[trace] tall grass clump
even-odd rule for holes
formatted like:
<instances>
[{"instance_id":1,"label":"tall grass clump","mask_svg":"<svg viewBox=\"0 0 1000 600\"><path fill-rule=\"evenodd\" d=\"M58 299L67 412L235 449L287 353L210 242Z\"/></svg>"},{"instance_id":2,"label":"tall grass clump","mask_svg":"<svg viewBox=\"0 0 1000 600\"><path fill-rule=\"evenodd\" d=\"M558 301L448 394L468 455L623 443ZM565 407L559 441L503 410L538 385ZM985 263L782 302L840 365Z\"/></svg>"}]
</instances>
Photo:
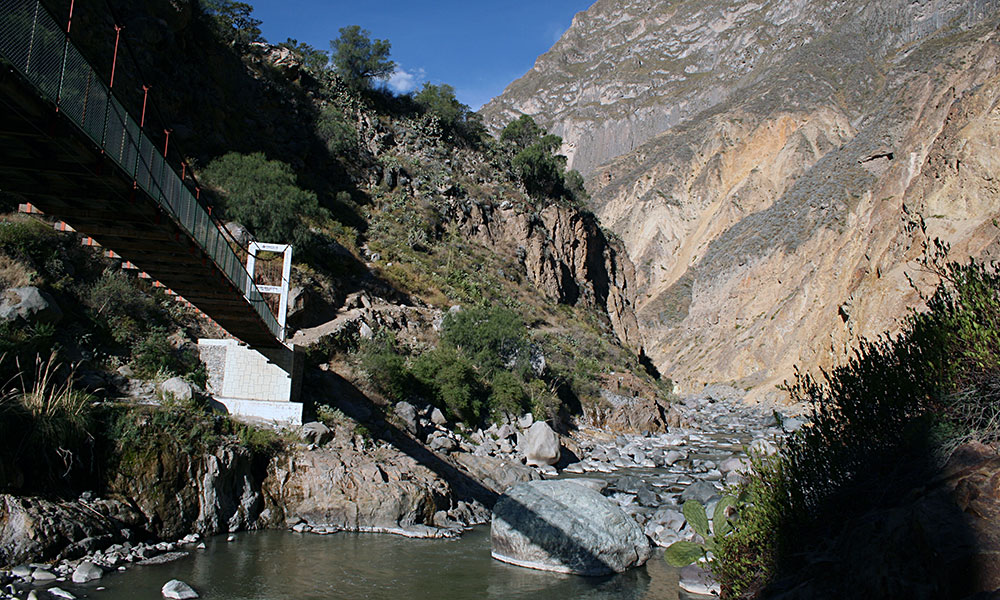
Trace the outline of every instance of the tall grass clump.
<instances>
[{"instance_id":1,"label":"tall grass clump","mask_svg":"<svg viewBox=\"0 0 1000 600\"><path fill-rule=\"evenodd\" d=\"M713 569L721 584L724 598L754 598L781 574L795 573L817 550L817 540L826 539L849 520L895 504L926 482L962 441L1000 442L1000 274L997 263L948 261L948 245L937 240L927 243L919 267L940 280L932 294L921 296L927 309L908 314L899 334L862 342L850 361L816 377L799 372L787 387L792 400L810 404L812 424L786 439L774 457L754 457L752 470L737 492L745 498L734 533L722 541ZM908 576L928 578L920 584L933 589L933 575L914 570ZM916 220L910 229L924 231L922 221Z\"/></svg>"},{"instance_id":2,"label":"tall grass clump","mask_svg":"<svg viewBox=\"0 0 1000 600\"><path fill-rule=\"evenodd\" d=\"M0 439L5 440L0 446L0 489L23 488L37 490L68 485L75 474L73 469L91 460L94 446L94 420L93 399L90 395L72 388L73 370L60 364L53 353L46 359L37 356L33 369L25 370L18 365L18 374L7 382L0 397Z\"/></svg>"}]
</instances>

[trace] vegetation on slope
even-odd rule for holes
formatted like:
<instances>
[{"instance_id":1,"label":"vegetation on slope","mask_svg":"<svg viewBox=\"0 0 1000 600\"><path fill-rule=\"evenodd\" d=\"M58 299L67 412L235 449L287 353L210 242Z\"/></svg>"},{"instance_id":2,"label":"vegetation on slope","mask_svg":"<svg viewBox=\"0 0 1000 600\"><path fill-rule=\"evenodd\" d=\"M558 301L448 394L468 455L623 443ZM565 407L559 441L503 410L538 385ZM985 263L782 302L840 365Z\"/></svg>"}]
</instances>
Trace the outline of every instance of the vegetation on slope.
<instances>
[{"instance_id":1,"label":"vegetation on slope","mask_svg":"<svg viewBox=\"0 0 1000 600\"><path fill-rule=\"evenodd\" d=\"M713 567L723 586L723 598L756 597L824 552L831 552L849 525L870 528L894 507L907 503L939 473L941 466L959 444L971 440L989 443L1000 441L997 400L1000 371L1000 275L997 264L947 262L947 245L937 241L928 245L920 265L940 277L940 285L926 300L926 311L910 313L899 336L865 342L849 362L825 374L820 381L801 374L789 388L794 400L812 404L812 424L789 438L775 456L756 456L751 474L739 490L745 501L734 533L723 540ZM857 572L841 583L863 597L901 597L919 589L935 597L952 597L955 573L942 573L956 557L900 539L872 539L850 549L857 560L844 562L858 566L867 562L882 575L869 582ZM933 540L944 547L948 540Z\"/></svg>"}]
</instances>

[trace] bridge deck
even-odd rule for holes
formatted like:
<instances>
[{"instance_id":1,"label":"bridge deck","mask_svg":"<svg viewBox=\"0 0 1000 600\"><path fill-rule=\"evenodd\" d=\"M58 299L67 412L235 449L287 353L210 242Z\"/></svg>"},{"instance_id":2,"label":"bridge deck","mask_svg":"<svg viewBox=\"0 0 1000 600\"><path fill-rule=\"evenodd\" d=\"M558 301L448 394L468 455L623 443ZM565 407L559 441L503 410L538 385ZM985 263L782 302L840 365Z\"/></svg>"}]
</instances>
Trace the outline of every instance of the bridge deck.
<instances>
[{"instance_id":1,"label":"bridge deck","mask_svg":"<svg viewBox=\"0 0 1000 600\"><path fill-rule=\"evenodd\" d=\"M202 208L172 198L189 193L175 173L171 181L156 181L155 165L159 165L160 176L169 169L162 157L148 161L144 136L130 134L126 118L121 137L136 145L130 157L123 141L121 156L113 158L78 124L87 122L86 114L75 120L38 92L38 86L0 57L0 190L19 194L46 213L59 217L78 231L93 238L104 247L112 250L191 302L236 338L258 348L279 346L281 333L255 285L247 284L239 260L219 234L216 224L206 215L191 213ZM131 174L122 166L131 159L139 166ZM144 162L146 179L134 184ZM148 190L159 190L156 198Z\"/></svg>"}]
</instances>

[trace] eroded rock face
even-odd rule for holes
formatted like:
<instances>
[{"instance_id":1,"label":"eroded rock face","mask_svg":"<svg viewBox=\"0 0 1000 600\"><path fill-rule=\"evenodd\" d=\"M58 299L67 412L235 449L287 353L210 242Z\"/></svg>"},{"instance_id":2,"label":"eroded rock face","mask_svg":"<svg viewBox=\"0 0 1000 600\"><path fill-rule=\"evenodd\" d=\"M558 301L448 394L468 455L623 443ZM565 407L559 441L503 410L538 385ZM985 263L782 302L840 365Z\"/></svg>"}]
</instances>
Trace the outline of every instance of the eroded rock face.
<instances>
[{"instance_id":1,"label":"eroded rock face","mask_svg":"<svg viewBox=\"0 0 1000 600\"><path fill-rule=\"evenodd\" d=\"M500 498L495 507L491 530L492 556L499 560L528 568L590 576L608 575L644 564L651 554L649 543L637 523L612 502L592 489L569 480L533 481L517 485Z\"/></svg>"},{"instance_id":2,"label":"eroded rock face","mask_svg":"<svg viewBox=\"0 0 1000 600\"><path fill-rule=\"evenodd\" d=\"M0 565L19 564L31 560L46 560L58 558L75 558L98 548L124 541L123 528L132 528L143 525L143 517L122 501L100 500L85 504L78 502L54 502L40 498L0 495Z\"/></svg>"},{"instance_id":3,"label":"eroded rock face","mask_svg":"<svg viewBox=\"0 0 1000 600\"><path fill-rule=\"evenodd\" d=\"M896 327L900 315L920 301L905 277L908 273L924 291L934 282L914 265L924 236L903 224L909 212L927 220L928 236L951 242L953 259L992 255L998 238L991 224L1000 201L992 149L1000 129L992 112L1000 89L997 1L860 2L656 3L643 0L603 0L578 17L563 39L484 113L495 126L519 111L529 113L565 139L572 166L588 172L592 206L604 225L621 237L637 273L633 285L638 323L648 354L659 370L689 392L706 382L730 381L760 397L793 374L793 365L828 367L843 361L859 341Z\"/></svg>"},{"instance_id":4,"label":"eroded rock face","mask_svg":"<svg viewBox=\"0 0 1000 600\"><path fill-rule=\"evenodd\" d=\"M446 482L408 456L397 453L377 461L367 453L342 449L322 448L311 452L293 453L278 460L272 465L265 491L273 508L273 521L283 517L286 527L302 520L314 527L320 526L351 530L377 529L388 530L406 529L410 526L432 524L434 513L440 509L447 509L450 488Z\"/></svg>"},{"instance_id":5,"label":"eroded rock face","mask_svg":"<svg viewBox=\"0 0 1000 600\"><path fill-rule=\"evenodd\" d=\"M249 451L239 446L225 446L217 449L214 453L202 456L191 456L166 452L147 457L125 467L111 484L112 491L130 502L142 513L151 532L162 538L176 538L194 531L204 534L251 529L261 526L258 520L264 508L264 499L260 491L265 472L262 465L253 465Z\"/></svg>"},{"instance_id":6,"label":"eroded rock face","mask_svg":"<svg viewBox=\"0 0 1000 600\"><path fill-rule=\"evenodd\" d=\"M451 216L469 236L500 253L515 254L524 268L527 279L544 295L565 304L575 305L579 303L593 307L607 314L615 334L627 346L639 353L643 346L634 312L635 298L631 283L634 278L633 266L619 243L607 237L593 214L552 203L537 212L530 212L523 206L506 203L496 205L467 201L451 205Z\"/></svg>"}]
</instances>

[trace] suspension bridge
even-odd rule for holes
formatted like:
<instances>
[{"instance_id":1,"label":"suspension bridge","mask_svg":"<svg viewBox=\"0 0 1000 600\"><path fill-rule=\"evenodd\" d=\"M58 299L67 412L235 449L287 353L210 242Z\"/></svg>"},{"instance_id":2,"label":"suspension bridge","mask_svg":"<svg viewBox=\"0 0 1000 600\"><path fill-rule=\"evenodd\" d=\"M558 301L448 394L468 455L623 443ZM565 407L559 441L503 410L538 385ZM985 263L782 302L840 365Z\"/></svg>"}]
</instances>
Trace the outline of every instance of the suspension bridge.
<instances>
[{"instance_id":1,"label":"suspension bridge","mask_svg":"<svg viewBox=\"0 0 1000 600\"><path fill-rule=\"evenodd\" d=\"M284 323L269 306L261 290L244 266L245 249L239 248L201 202L198 189L191 189L183 163L179 173L168 160L169 130L161 146L145 131L147 106L145 94L139 119L128 113L113 91L118 48L117 37L110 79L106 84L70 40L73 7L62 21L57 20L39 0L0 0L0 131L0 191L16 194L116 253L191 303L233 336L255 348L276 348L285 340Z\"/></svg>"}]
</instances>

